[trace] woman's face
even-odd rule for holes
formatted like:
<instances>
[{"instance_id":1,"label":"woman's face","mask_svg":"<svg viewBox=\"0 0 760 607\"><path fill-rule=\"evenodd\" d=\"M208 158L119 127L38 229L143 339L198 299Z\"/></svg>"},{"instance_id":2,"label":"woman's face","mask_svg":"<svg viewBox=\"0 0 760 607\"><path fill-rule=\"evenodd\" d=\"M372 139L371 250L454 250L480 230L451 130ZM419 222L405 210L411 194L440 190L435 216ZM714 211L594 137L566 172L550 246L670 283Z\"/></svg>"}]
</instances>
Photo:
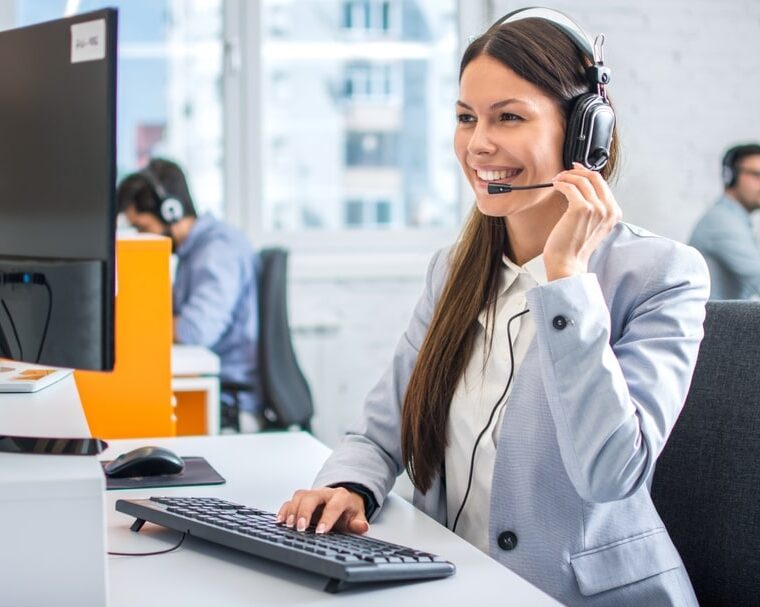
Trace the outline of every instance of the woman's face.
<instances>
[{"instance_id":1,"label":"woman's face","mask_svg":"<svg viewBox=\"0 0 760 607\"><path fill-rule=\"evenodd\" d=\"M554 176L563 170L562 153L564 138L564 118L556 101L489 55L480 55L469 63L463 72L460 83L460 98L457 104L457 126L455 136L455 150L465 175L475 193L479 211L488 216L503 217L519 213L557 196L556 192L550 188L491 195L487 191L487 182L510 183L516 185L527 185L550 182Z\"/></svg>"}]
</instances>

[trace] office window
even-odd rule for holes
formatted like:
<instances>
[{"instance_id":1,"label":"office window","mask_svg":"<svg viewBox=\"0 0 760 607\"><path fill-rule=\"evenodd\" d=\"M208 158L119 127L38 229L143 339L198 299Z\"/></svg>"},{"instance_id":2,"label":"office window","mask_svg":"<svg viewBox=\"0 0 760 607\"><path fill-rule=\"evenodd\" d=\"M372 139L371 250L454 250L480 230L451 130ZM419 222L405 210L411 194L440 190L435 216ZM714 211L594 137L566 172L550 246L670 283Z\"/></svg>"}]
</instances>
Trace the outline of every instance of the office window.
<instances>
[{"instance_id":1,"label":"office window","mask_svg":"<svg viewBox=\"0 0 760 607\"><path fill-rule=\"evenodd\" d=\"M361 103L393 103L400 101L402 93L401 88L401 73L400 66L377 63L361 62L345 66L344 89L346 100L350 102Z\"/></svg>"},{"instance_id":2,"label":"office window","mask_svg":"<svg viewBox=\"0 0 760 607\"><path fill-rule=\"evenodd\" d=\"M119 36L117 120L117 168L119 177L141 168L153 154L165 156L180 162L188 176L199 211L211 211L218 215L223 214L223 108L222 99L223 39L222 0L16 0L8 27L21 26L107 7L119 8Z\"/></svg>"},{"instance_id":3,"label":"office window","mask_svg":"<svg viewBox=\"0 0 760 607\"><path fill-rule=\"evenodd\" d=\"M367 199L350 199L345 202L345 222L347 227L351 229L364 228L390 228L396 219L394 215L400 215L400 209L394 209L394 200L386 199L365 198ZM398 203L396 200L395 204L398 208Z\"/></svg>"},{"instance_id":4,"label":"office window","mask_svg":"<svg viewBox=\"0 0 760 607\"><path fill-rule=\"evenodd\" d=\"M356 227L361 226L363 222L363 202L360 200L350 200L346 202L346 226Z\"/></svg>"},{"instance_id":5,"label":"office window","mask_svg":"<svg viewBox=\"0 0 760 607\"><path fill-rule=\"evenodd\" d=\"M306 230L348 231L382 228L409 230L450 228L459 224L458 185L459 172L453 154L454 111L458 65L457 0L313 0L301 3L284 0L260 0L261 59L258 72L261 108L260 121L260 165L257 169L261 204L259 229L271 239ZM282 137L291 142L288 167L277 162L280 153L273 153ZM290 28L273 36L273 22L282 21L285 10ZM287 99L276 92L286 80L291 92Z\"/></svg>"},{"instance_id":6,"label":"office window","mask_svg":"<svg viewBox=\"0 0 760 607\"><path fill-rule=\"evenodd\" d=\"M379 32L386 33L392 30L394 23L394 9L392 5L397 3L389 0L350 0L343 2L343 27L347 30L360 30L366 32Z\"/></svg>"},{"instance_id":7,"label":"office window","mask_svg":"<svg viewBox=\"0 0 760 607\"><path fill-rule=\"evenodd\" d=\"M348 132L346 139L346 156L345 163L346 167L392 167L398 164L399 155L398 150L398 134L394 132Z\"/></svg>"}]
</instances>

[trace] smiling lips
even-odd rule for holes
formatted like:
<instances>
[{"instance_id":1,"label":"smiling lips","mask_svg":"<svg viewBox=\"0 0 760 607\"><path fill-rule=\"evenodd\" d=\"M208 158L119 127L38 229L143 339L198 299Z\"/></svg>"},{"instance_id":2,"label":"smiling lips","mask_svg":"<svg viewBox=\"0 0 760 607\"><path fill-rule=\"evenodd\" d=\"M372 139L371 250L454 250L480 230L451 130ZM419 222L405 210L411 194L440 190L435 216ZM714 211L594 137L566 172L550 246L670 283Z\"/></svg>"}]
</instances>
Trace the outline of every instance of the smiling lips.
<instances>
[{"instance_id":1,"label":"smiling lips","mask_svg":"<svg viewBox=\"0 0 760 607\"><path fill-rule=\"evenodd\" d=\"M485 182L510 182L523 171L521 170L523 169L512 168L508 169L494 170L479 169L475 169L476 174L479 179Z\"/></svg>"}]
</instances>

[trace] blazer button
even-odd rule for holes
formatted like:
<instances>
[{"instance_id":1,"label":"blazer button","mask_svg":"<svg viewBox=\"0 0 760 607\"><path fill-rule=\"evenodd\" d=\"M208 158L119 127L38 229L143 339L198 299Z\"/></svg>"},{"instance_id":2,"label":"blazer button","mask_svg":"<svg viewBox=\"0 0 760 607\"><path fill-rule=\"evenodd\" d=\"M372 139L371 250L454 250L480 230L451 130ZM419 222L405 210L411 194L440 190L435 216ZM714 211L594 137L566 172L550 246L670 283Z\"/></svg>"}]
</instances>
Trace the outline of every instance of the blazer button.
<instances>
[{"instance_id":1,"label":"blazer button","mask_svg":"<svg viewBox=\"0 0 760 607\"><path fill-rule=\"evenodd\" d=\"M568 322L566 318L562 315L558 315L553 319L552 323L555 329L559 330L563 330L567 326Z\"/></svg>"},{"instance_id":2,"label":"blazer button","mask_svg":"<svg viewBox=\"0 0 760 607\"><path fill-rule=\"evenodd\" d=\"M508 551L512 550L517 546L518 539L515 533L511 531L505 531L500 533L497 540L499 547L503 550Z\"/></svg>"}]
</instances>

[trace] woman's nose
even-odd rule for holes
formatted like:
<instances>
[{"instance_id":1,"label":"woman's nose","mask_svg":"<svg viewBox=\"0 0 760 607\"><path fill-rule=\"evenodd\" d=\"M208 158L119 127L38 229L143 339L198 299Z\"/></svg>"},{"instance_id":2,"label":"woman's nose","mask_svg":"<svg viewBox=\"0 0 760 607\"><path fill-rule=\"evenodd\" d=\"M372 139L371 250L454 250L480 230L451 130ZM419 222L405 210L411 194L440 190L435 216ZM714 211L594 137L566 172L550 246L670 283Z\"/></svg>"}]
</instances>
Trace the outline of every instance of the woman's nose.
<instances>
[{"instance_id":1,"label":"woman's nose","mask_svg":"<svg viewBox=\"0 0 760 607\"><path fill-rule=\"evenodd\" d=\"M482 122L478 122L473 130L472 135L468 144L468 152L474 155L479 154L489 154L495 152L497 146L495 144L492 139L488 125Z\"/></svg>"}]
</instances>

